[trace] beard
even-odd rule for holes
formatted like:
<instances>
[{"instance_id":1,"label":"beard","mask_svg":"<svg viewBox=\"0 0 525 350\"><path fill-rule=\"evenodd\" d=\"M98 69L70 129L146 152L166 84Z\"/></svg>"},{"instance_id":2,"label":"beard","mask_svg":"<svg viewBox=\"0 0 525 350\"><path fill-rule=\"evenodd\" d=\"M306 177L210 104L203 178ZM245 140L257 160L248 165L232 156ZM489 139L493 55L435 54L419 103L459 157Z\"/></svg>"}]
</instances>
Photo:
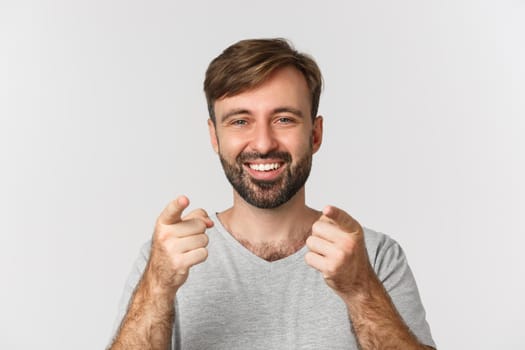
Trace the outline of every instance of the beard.
<instances>
[{"instance_id":1,"label":"beard","mask_svg":"<svg viewBox=\"0 0 525 350\"><path fill-rule=\"evenodd\" d=\"M243 152L236 157L235 162L229 162L219 153L220 160L227 178L230 183L238 194L248 203L258 208L265 209L271 209L276 208L289 201L305 184L309 176L312 163L312 146L310 143L309 150L293 165L290 153L286 152L273 151L266 154L261 154L257 152ZM275 159L283 162L283 166L287 166L283 173L276 179L272 180L260 180L252 178L245 170L244 166L245 162L263 159Z\"/></svg>"}]
</instances>

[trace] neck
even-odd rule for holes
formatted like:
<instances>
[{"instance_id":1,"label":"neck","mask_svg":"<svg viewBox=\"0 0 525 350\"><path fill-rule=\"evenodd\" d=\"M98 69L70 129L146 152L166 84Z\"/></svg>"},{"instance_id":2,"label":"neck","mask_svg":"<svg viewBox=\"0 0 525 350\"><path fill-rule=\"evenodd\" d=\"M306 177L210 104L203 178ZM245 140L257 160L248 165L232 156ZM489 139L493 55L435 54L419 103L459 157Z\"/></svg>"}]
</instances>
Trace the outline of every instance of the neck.
<instances>
[{"instance_id":1,"label":"neck","mask_svg":"<svg viewBox=\"0 0 525 350\"><path fill-rule=\"evenodd\" d=\"M276 208L270 209L263 209L255 207L245 201L234 191L234 206L219 214L219 218L224 226L235 238L246 246L274 245L297 246L302 247L306 239L310 234L311 228L313 224L319 217L321 213L306 206L304 188L293 197L286 203Z\"/></svg>"}]
</instances>

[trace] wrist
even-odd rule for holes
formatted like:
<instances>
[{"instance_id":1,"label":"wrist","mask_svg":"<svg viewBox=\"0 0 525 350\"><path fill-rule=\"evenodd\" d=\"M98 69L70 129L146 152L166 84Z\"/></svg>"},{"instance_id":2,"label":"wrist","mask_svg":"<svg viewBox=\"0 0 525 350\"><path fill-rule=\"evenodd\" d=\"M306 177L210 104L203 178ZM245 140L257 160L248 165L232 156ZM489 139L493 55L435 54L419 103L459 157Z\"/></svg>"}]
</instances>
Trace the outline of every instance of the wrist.
<instances>
[{"instance_id":1,"label":"wrist","mask_svg":"<svg viewBox=\"0 0 525 350\"><path fill-rule=\"evenodd\" d=\"M174 305L174 299L177 292L178 288L165 283L159 278L148 265L137 288L136 293L137 296L143 305L169 311Z\"/></svg>"},{"instance_id":2,"label":"wrist","mask_svg":"<svg viewBox=\"0 0 525 350\"><path fill-rule=\"evenodd\" d=\"M355 281L350 289L341 295L346 305L350 307L352 305L359 305L363 303L369 302L375 298L379 294L384 294L384 288L381 283L372 269L368 272Z\"/></svg>"},{"instance_id":3,"label":"wrist","mask_svg":"<svg viewBox=\"0 0 525 350\"><path fill-rule=\"evenodd\" d=\"M145 294L150 298L161 300L168 299L173 299L175 295L178 290L178 287L168 284L164 282L152 273L145 273L141 282L141 286Z\"/></svg>"}]
</instances>

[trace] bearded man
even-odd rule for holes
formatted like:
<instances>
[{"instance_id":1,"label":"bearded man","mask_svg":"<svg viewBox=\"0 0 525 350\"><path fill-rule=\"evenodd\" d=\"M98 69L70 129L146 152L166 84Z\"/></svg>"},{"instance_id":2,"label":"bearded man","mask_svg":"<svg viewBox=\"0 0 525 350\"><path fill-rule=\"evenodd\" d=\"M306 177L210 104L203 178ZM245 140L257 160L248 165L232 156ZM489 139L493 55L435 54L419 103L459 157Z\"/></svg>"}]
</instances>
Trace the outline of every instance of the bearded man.
<instances>
[{"instance_id":1,"label":"bearded man","mask_svg":"<svg viewBox=\"0 0 525 350\"><path fill-rule=\"evenodd\" d=\"M157 220L152 240L144 247L124 292L119 327L110 349L338 349L426 349L435 347L411 270L399 245L388 236L366 229L343 210L329 205L320 210L308 207L305 201L305 185L311 169L313 155L321 146L323 134L323 118L317 115L322 82L320 70L312 58L293 49L287 41L280 39L242 40L229 47L209 64L204 84L209 113L208 125L211 143L233 188L233 206L210 216L203 208L183 215L190 202L186 196L178 197L166 207Z\"/></svg>"}]
</instances>

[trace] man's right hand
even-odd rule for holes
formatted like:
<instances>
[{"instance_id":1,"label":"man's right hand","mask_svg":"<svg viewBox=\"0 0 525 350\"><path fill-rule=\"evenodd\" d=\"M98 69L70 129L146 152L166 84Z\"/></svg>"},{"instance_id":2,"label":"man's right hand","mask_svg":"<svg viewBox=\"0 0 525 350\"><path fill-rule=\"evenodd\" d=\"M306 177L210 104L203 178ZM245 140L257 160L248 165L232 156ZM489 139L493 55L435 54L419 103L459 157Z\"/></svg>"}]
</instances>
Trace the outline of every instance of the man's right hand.
<instances>
[{"instance_id":1,"label":"man's right hand","mask_svg":"<svg viewBox=\"0 0 525 350\"><path fill-rule=\"evenodd\" d=\"M189 199L184 196L180 196L169 204L162 212L157 220L153 237L150 257L144 277L148 283L149 287L157 292L175 294L178 289L186 280L191 267L206 260L208 253L207 249L208 239L205 230L213 226L213 222L204 209L197 209L182 217L183 210L189 206Z\"/></svg>"},{"instance_id":2,"label":"man's right hand","mask_svg":"<svg viewBox=\"0 0 525 350\"><path fill-rule=\"evenodd\" d=\"M125 317L110 349L114 350L129 349L165 349L169 348L175 311L174 307L173 298L178 289L187 279L189 270L193 266L206 260L208 254L207 250L208 238L204 230L213 226L213 222L203 209L197 209L182 218L182 211L189 206L189 201L187 197L181 196L169 204L163 211L156 222L149 260L142 278L133 296Z\"/></svg>"}]
</instances>

